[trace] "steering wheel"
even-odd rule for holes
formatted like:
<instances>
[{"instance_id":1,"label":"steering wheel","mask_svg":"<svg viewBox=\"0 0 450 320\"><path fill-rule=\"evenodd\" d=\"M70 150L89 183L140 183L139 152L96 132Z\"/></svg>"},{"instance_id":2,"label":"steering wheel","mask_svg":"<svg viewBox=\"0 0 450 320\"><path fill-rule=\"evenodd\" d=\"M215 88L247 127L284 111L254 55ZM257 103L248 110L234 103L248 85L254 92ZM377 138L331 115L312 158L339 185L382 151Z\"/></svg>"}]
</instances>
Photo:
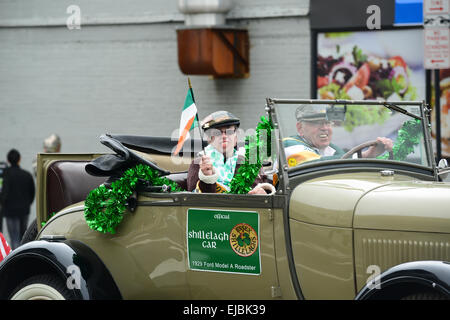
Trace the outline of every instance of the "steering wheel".
<instances>
[{"instance_id":1,"label":"steering wheel","mask_svg":"<svg viewBox=\"0 0 450 320\"><path fill-rule=\"evenodd\" d=\"M378 144L377 140L372 140L358 145L354 147L344 154L341 158L342 159L347 159L351 157L354 153L357 153L358 157L358 158L362 158L362 151L363 149L371 146L375 146ZM393 152L391 151L389 151L389 160L393 160Z\"/></svg>"}]
</instances>

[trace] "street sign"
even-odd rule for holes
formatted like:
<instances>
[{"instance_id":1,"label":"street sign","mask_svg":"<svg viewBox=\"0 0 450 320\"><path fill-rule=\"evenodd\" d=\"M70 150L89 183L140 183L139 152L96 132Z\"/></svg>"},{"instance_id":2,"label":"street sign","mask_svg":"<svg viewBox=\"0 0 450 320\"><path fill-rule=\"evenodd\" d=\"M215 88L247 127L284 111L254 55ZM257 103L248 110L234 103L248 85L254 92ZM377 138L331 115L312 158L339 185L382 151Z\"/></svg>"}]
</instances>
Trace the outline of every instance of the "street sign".
<instances>
[{"instance_id":1,"label":"street sign","mask_svg":"<svg viewBox=\"0 0 450 320\"><path fill-rule=\"evenodd\" d=\"M425 16L431 14L448 14L449 12L449 0L424 0L424 14Z\"/></svg>"},{"instance_id":2,"label":"street sign","mask_svg":"<svg viewBox=\"0 0 450 320\"><path fill-rule=\"evenodd\" d=\"M424 28L424 35L425 39L424 44L425 48L424 61L424 65L426 69L445 69L450 68L450 28Z\"/></svg>"},{"instance_id":3,"label":"street sign","mask_svg":"<svg viewBox=\"0 0 450 320\"><path fill-rule=\"evenodd\" d=\"M450 33L449 29L450 19L450 8L449 4L450 0L424 0L424 5L423 9L424 15L424 67L427 69L443 69L450 68Z\"/></svg>"}]
</instances>

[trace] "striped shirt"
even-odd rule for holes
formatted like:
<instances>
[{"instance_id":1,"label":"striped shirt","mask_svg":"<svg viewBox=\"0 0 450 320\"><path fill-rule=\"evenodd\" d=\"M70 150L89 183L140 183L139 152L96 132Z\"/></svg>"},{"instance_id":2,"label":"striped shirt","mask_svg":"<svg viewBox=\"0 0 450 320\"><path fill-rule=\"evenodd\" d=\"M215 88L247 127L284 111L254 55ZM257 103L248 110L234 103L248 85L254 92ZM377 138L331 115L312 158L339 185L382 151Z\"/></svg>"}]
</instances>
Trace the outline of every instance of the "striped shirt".
<instances>
[{"instance_id":1,"label":"striped shirt","mask_svg":"<svg viewBox=\"0 0 450 320\"><path fill-rule=\"evenodd\" d=\"M345 152L340 148L332 143L324 149L320 150L309 144L306 140L301 137L297 135L283 139L283 143L284 149L288 163L288 167L293 167L300 164L304 162L315 160L326 160L339 159Z\"/></svg>"}]
</instances>

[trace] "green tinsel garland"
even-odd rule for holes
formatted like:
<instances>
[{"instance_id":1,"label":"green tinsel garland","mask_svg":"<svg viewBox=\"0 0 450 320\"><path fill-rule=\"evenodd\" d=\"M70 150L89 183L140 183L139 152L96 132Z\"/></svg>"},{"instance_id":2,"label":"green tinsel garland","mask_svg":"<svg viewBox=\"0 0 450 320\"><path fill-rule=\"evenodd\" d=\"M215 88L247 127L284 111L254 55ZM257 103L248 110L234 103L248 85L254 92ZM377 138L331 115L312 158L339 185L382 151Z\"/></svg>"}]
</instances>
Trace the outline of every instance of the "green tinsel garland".
<instances>
[{"instance_id":1,"label":"green tinsel garland","mask_svg":"<svg viewBox=\"0 0 450 320\"><path fill-rule=\"evenodd\" d=\"M41 222L41 227L44 227L49 220L55 215L56 215L56 212L52 212L48 217L48 220L44 221Z\"/></svg>"},{"instance_id":2,"label":"green tinsel garland","mask_svg":"<svg viewBox=\"0 0 450 320\"><path fill-rule=\"evenodd\" d=\"M398 133L398 137L393 147L393 156L394 160L400 161L404 161L409 154L414 151L414 147L419 143L422 136L422 129L421 120L410 120L405 122L401 128ZM388 154L386 154L376 158L380 159L388 159Z\"/></svg>"},{"instance_id":3,"label":"green tinsel garland","mask_svg":"<svg viewBox=\"0 0 450 320\"><path fill-rule=\"evenodd\" d=\"M126 210L128 200L135 190L139 179L148 181L155 186L160 186L164 184L171 186L171 190L176 191L181 191L181 188L174 182L164 177L160 177L157 171L146 165L138 164L136 167L126 170L121 178L115 181L111 184L111 188L102 185L90 192L85 201L85 208L84 213L86 222L91 229L101 232L114 234L117 226L123 220L123 215Z\"/></svg>"},{"instance_id":4,"label":"green tinsel garland","mask_svg":"<svg viewBox=\"0 0 450 320\"><path fill-rule=\"evenodd\" d=\"M171 186L171 191L183 191L176 183L164 177L160 177L157 171L145 165L139 164L136 167L128 169L119 180L117 180L111 184L111 188L102 185L90 192L85 201L85 208L84 213L86 222L91 229L101 232L115 234L116 228L122 220L127 207L127 202L129 198L135 190L139 179L147 181L152 185L156 186L160 186L164 184ZM256 137L246 137L247 143L245 147L246 151L246 158L231 182L231 187L229 193L242 194L248 193L262 165L259 152L265 147L267 148L267 154L271 154L271 134L272 126L269 120L263 117L262 118L256 129ZM257 151L256 163L250 165L250 151ZM265 130L267 134L267 142L260 138L260 130Z\"/></svg>"},{"instance_id":5,"label":"green tinsel garland","mask_svg":"<svg viewBox=\"0 0 450 320\"><path fill-rule=\"evenodd\" d=\"M256 134L254 137L248 136L246 137L245 152L245 162L242 164L232 180L230 186L230 191L227 193L238 194L245 194L249 192L262 166L260 151L266 147L267 153L269 156L271 153L271 135L273 127L270 120L266 119L265 117L261 117L261 121L256 128ZM261 130L265 130L266 134L266 142L260 137ZM255 156L250 158L250 151Z\"/></svg>"}]
</instances>

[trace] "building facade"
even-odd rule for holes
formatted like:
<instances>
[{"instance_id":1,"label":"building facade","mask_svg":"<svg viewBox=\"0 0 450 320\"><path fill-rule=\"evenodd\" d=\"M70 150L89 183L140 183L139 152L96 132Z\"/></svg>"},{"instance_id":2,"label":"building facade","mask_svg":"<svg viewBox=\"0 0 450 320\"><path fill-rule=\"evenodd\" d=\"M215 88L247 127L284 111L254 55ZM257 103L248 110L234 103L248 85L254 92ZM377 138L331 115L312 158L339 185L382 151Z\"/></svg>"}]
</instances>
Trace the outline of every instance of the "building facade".
<instances>
[{"instance_id":1,"label":"building facade","mask_svg":"<svg viewBox=\"0 0 450 320\"><path fill-rule=\"evenodd\" d=\"M187 77L178 66L176 29L184 26L185 16L180 11L176 0L146 0L111 2L105 0L53 1L49 0L33 1L18 0L0 3L0 128L2 135L0 142L0 158L4 158L11 147L17 148L22 154L22 167L31 171L32 158L42 150L42 141L52 133L60 134L62 141L62 152L109 152L99 142L98 137L104 133L147 135L152 136L172 136L178 128L181 111L188 87ZM190 76L200 117L225 108L241 118L243 130L254 128L264 111L265 97L310 97L310 55L309 0L284 0L275 2L266 0L235 0L230 11L226 15L226 25L248 29L250 46L250 77L238 79L214 79L208 76ZM79 18L77 27L76 13Z\"/></svg>"}]
</instances>

